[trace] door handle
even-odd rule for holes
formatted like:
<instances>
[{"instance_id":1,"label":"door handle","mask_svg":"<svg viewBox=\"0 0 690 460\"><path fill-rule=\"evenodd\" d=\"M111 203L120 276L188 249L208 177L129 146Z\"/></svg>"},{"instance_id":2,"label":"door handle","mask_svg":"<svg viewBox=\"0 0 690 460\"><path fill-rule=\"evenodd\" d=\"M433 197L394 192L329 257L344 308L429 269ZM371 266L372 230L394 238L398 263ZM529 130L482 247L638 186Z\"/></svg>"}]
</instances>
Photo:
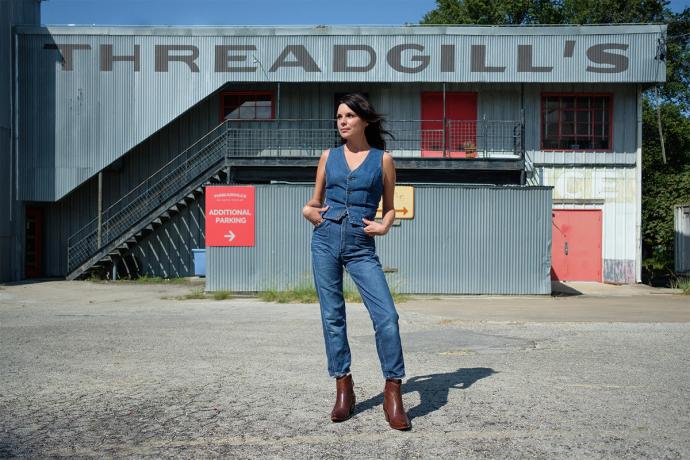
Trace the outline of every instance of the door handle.
<instances>
[{"instance_id":1,"label":"door handle","mask_svg":"<svg viewBox=\"0 0 690 460\"><path fill-rule=\"evenodd\" d=\"M564 244L564 252L567 257L568 254L568 244L567 240Z\"/></svg>"}]
</instances>

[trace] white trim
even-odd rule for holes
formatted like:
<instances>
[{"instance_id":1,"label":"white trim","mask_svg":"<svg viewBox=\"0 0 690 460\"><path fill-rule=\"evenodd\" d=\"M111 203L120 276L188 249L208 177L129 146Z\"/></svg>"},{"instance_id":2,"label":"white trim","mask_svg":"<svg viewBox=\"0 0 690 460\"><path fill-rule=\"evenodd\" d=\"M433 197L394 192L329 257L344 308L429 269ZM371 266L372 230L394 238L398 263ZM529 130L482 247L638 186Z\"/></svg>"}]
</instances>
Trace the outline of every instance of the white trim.
<instances>
[{"instance_id":1,"label":"white trim","mask_svg":"<svg viewBox=\"0 0 690 460\"><path fill-rule=\"evenodd\" d=\"M642 96L641 85L637 84L637 96L636 100L637 108L637 133L636 164L635 168L636 172L636 232L636 256L635 258L636 264L635 268L636 272L636 282L641 283L642 253L642 239L641 234L642 208Z\"/></svg>"}]
</instances>

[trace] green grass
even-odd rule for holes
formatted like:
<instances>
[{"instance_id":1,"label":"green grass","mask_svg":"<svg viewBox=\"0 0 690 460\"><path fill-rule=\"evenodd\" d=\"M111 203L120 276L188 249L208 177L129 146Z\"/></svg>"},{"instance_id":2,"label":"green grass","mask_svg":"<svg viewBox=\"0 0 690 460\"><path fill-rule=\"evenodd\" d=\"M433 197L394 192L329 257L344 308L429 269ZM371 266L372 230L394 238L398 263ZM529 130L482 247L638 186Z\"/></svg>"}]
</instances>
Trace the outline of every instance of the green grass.
<instances>
[{"instance_id":1,"label":"green grass","mask_svg":"<svg viewBox=\"0 0 690 460\"><path fill-rule=\"evenodd\" d=\"M690 295L690 277L679 277L679 278L673 281L672 283L672 287L676 289L680 289L683 295Z\"/></svg>"},{"instance_id":2,"label":"green grass","mask_svg":"<svg viewBox=\"0 0 690 460\"><path fill-rule=\"evenodd\" d=\"M213 292L212 296L214 300L224 300L232 298L232 293L228 291L215 291L217 292Z\"/></svg>"},{"instance_id":3,"label":"green grass","mask_svg":"<svg viewBox=\"0 0 690 460\"><path fill-rule=\"evenodd\" d=\"M281 291L270 289L259 293L259 298L267 302L288 303L315 303L319 301L314 287L302 285L285 291Z\"/></svg>"},{"instance_id":4,"label":"green grass","mask_svg":"<svg viewBox=\"0 0 690 460\"><path fill-rule=\"evenodd\" d=\"M259 293L259 298L267 302L286 303L318 303L318 297L314 285L301 285L285 291L280 291L273 289L263 291ZM356 289L345 288L344 293L345 301L351 303L361 303L362 301L360 294ZM398 293L393 290L390 291L396 303L401 303L409 300L409 297Z\"/></svg>"}]
</instances>

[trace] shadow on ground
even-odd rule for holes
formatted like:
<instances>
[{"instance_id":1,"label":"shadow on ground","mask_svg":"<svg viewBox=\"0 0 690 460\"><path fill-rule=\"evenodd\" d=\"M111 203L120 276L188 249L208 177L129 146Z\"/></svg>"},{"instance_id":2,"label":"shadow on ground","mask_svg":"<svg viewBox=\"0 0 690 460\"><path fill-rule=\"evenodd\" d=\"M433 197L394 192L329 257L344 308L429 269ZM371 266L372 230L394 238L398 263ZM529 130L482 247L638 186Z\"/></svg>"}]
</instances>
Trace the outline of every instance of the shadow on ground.
<instances>
[{"instance_id":1,"label":"shadow on ground","mask_svg":"<svg viewBox=\"0 0 690 460\"><path fill-rule=\"evenodd\" d=\"M435 411L447 404L450 389L466 389L479 380L490 376L496 373L492 368L461 368L453 372L411 377L402 385L403 393L419 392L420 398L420 404L408 410L408 416L412 419L426 415ZM383 404L383 391L377 395L356 405L356 413L362 412Z\"/></svg>"},{"instance_id":2,"label":"shadow on ground","mask_svg":"<svg viewBox=\"0 0 690 460\"><path fill-rule=\"evenodd\" d=\"M558 281L552 281L551 283L552 287L552 291L551 295L554 297L575 296L582 295L582 292L579 291Z\"/></svg>"}]
</instances>

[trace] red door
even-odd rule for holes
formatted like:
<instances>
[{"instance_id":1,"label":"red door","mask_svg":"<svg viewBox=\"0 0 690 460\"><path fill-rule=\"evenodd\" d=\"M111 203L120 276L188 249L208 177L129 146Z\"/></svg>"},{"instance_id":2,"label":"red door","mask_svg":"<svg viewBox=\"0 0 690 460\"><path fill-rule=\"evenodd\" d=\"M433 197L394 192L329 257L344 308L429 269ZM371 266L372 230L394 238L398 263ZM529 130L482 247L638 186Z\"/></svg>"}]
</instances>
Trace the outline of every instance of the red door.
<instances>
[{"instance_id":1,"label":"red door","mask_svg":"<svg viewBox=\"0 0 690 460\"><path fill-rule=\"evenodd\" d=\"M453 158L476 156L476 130L477 108L477 93L446 93L446 114L445 147L447 156ZM442 157L444 145L443 114L443 93L433 92L422 92L421 97L422 139L422 157Z\"/></svg>"},{"instance_id":2,"label":"red door","mask_svg":"<svg viewBox=\"0 0 690 460\"><path fill-rule=\"evenodd\" d=\"M35 278L42 276L41 261L42 233L43 214L40 208L30 207L26 207L26 214L25 241L25 274L26 278Z\"/></svg>"},{"instance_id":3,"label":"red door","mask_svg":"<svg viewBox=\"0 0 690 460\"><path fill-rule=\"evenodd\" d=\"M553 210L552 229L552 265L551 276L553 280L570 281L602 281L602 210Z\"/></svg>"}]
</instances>

